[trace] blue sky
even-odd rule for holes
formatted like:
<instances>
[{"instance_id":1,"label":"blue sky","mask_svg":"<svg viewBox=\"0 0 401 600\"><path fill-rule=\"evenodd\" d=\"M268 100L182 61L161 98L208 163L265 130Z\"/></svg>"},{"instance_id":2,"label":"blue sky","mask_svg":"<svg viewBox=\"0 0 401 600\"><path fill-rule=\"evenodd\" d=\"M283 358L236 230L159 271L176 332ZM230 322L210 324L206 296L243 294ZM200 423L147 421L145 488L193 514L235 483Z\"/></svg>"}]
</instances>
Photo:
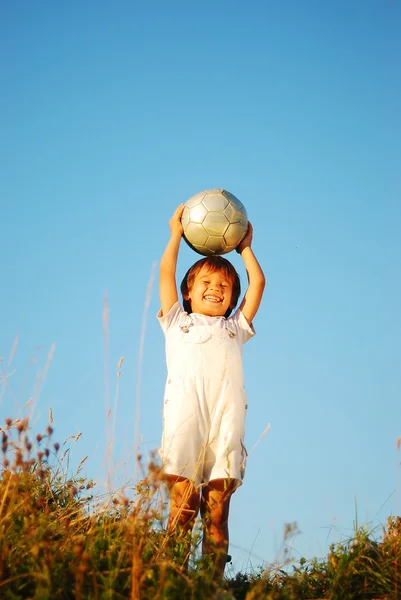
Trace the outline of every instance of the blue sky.
<instances>
[{"instance_id":1,"label":"blue sky","mask_svg":"<svg viewBox=\"0 0 401 600\"><path fill-rule=\"evenodd\" d=\"M395 443L401 432L401 141L400 5L394 1L346 1L154 2L5 2L0 7L1 96L0 177L1 228L0 365L9 376L1 391L0 419L27 413L21 408L34 395L33 425L40 431L52 407L56 440L82 432L80 440L72 446L72 465L88 454L84 472L103 484L107 452L105 379L109 369L110 404L114 411L119 358L124 356L116 409L113 478L115 486L135 478L135 431L138 426L144 456L159 445L165 368L163 336L155 318L158 307L157 281L152 285L142 354L140 344L148 282L168 240L168 221L176 206L200 190L223 186L242 200L254 227L254 249L266 273L268 283L262 307L255 320L257 335L243 350L248 398L247 447L251 450L268 424L272 427L250 454L245 482L233 498L230 525L234 571L274 560L280 548L285 523L296 521L301 532L292 543L294 557L324 555L329 543L351 534L354 520L379 528L387 515L400 513L400 456ZM185 245L179 256L179 277L198 257ZM107 369L102 318L106 289L109 313ZM48 353L54 342L56 348L44 381ZM246 280L238 255L229 257ZM138 371L140 375L140 416L137 410ZM18 347L8 363L17 335Z\"/></svg>"}]
</instances>

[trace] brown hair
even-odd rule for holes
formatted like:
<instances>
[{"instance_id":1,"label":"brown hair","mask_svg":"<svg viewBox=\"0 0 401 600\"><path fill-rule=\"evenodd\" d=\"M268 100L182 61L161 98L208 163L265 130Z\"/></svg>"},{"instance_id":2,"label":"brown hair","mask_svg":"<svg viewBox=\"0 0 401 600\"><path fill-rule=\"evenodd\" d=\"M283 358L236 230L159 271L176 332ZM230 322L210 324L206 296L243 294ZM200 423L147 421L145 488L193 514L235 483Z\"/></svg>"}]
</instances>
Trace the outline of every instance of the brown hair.
<instances>
[{"instance_id":1,"label":"brown hair","mask_svg":"<svg viewBox=\"0 0 401 600\"><path fill-rule=\"evenodd\" d=\"M185 299L192 287L196 277L204 266L208 272L222 271L224 275L232 284L232 297L231 302L232 306L227 310L224 316L226 319L231 313L237 303L241 292L240 281L239 275L232 264L224 258L218 255L213 255L199 260L188 270L183 279L180 287L183 298L183 307L186 312L191 313L192 311L190 300Z\"/></svg>"}]
</instances>

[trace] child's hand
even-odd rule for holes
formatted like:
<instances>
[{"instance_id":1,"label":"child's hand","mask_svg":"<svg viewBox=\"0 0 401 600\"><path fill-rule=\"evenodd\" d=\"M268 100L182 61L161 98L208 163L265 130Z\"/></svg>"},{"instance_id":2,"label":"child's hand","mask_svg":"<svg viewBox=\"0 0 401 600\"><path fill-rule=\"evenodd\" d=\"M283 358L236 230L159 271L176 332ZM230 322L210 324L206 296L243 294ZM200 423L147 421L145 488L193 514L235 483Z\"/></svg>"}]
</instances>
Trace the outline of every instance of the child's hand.
<instances>
[{"instance_id":1,"label":"child's hand","mask_svg":"<svg viewBox=\"0 0 401 600\"><path fill-rule=\"evenodd\" d=\"M251 247L251 245L253 237L253 229L252 225L250 221L248 221L248 229L247 233L245 237L237 247L236 250L240 255L246 247Z\"/></svg>"},{"instance_id":2,"label":"child's hand","mask_svg":"<svg viewBox=\"0 0 401 600\"><path fill-rule=\"evenodd\" d=\"M177 235L181 237L183 233L183 229L181 221L181 218L185 207L184 204L180 204L176 210L175 211L172 217L169 222L171 234L172 236Z\"/></svg>"}]
</instances>

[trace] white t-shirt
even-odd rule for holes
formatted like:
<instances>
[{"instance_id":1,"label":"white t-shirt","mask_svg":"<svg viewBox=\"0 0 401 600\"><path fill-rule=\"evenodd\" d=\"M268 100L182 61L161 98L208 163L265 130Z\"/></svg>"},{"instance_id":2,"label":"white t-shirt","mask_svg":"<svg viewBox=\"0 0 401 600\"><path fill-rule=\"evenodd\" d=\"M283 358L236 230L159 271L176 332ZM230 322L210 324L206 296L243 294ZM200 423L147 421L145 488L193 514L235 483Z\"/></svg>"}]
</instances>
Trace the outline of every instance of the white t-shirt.
<instances>
[{"instance_id":1,"label":"white t-shirt","mask_svg":"<svg viewBox=\"0 0 401 600\"><path fill-rule=\"evenodd\" d=\"M240 309L227 319L223 316L216 317L195 313L187 314L177 301L166 315L162 316L159 310L158 319L166 338L166 359L168 373L183 377L194 375L212 378L225 376L238 377L242 380L242 345L255 335L254 327L249 325L245 317Z\"/></svg>"}]
</instances>

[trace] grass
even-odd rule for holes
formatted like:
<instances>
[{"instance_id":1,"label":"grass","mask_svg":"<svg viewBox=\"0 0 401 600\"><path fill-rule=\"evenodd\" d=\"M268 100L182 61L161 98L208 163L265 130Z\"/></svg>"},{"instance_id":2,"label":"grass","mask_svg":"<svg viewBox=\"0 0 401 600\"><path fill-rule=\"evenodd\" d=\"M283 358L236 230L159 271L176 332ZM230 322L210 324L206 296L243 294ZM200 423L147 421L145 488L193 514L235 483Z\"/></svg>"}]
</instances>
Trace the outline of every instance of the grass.
<instances>
[{"instance_id":1,"label":"grass","mask_svg":"<svg viewBox=\"0 0 401 600\"><path fill-rule=\"evenodd\" d=\"M14 421L7 419L0 432L2 443L2 464L0 478L0 598L6 600L27 599L38 600L131 599L135 600L180 599L290 600L326 598L334 600L376 598L401 599L401 517L390 517L382 531L372 532L363 527L358 528L351 539L331 546L327 558L307 560L303 558L296 564L281 564L259 569L250 574L239 573L233 578L220 581L214 579L212 566L197 558L198 539L193 539L194 555L187 573L180 566L186 546L184 539L169 537L164 527L166 511L163 477L155 462L143 470L142 478L130 499L123 491L104 496L96 492L93 482L82 478L79 467L73 476L68 476L59 444L54 442L51 424L43 433L33 435L26 419Z\"/></svg>"}]
</instances>

